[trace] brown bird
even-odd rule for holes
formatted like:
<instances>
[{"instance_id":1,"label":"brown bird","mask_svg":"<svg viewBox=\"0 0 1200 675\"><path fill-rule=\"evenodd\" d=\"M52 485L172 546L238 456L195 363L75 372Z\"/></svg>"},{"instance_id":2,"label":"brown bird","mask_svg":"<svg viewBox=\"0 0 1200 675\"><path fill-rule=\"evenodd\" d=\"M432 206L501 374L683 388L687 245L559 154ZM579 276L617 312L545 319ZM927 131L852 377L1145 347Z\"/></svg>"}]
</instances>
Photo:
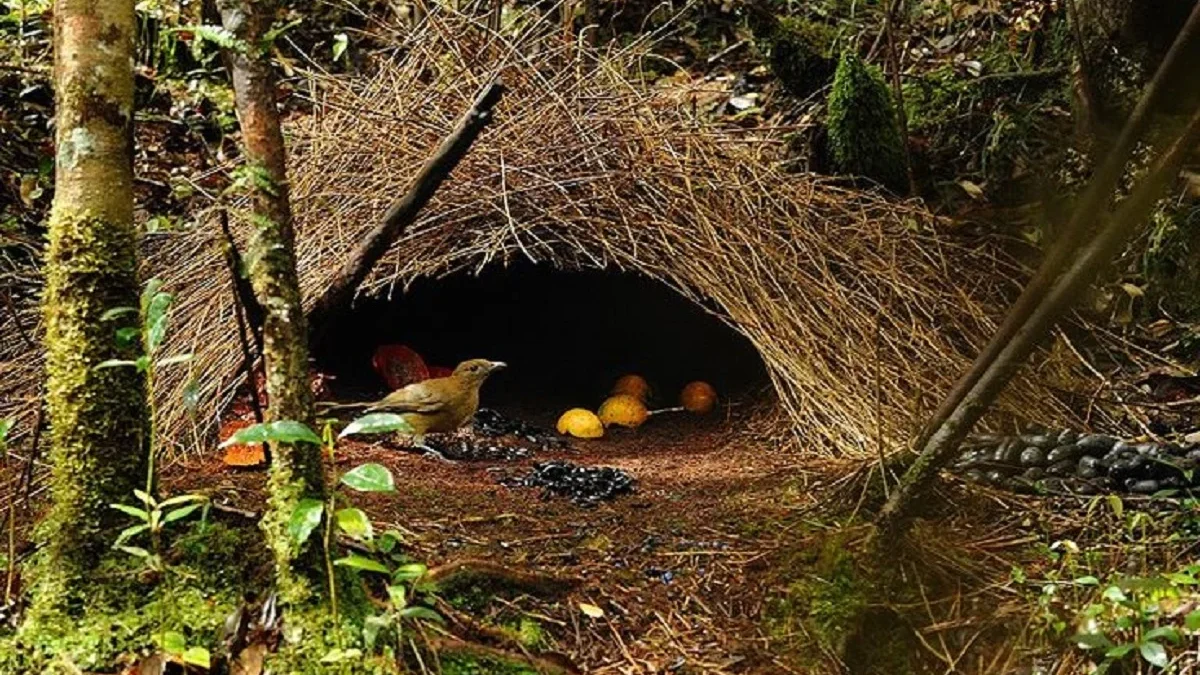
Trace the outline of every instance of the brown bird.
<instances>
[{"instance_id":1,"label":"brown bird","mask_svg":"<svg viewBox=\"0 0 1200 675\"><path fill-rule=\"evenodd\" d=\"M446 460L440 453L424 444L424 437L427 433L454 432L472 419L479 406L480 388L490 374L505 367L506 363L482 359L472 359L459 364L449 376L425 380L407 385L372 403L339 405L334 408L366 407L367 412L385 411L398 413L413 429L412 433L415 446L441 459Z\"/></svg>"}]
</instances>

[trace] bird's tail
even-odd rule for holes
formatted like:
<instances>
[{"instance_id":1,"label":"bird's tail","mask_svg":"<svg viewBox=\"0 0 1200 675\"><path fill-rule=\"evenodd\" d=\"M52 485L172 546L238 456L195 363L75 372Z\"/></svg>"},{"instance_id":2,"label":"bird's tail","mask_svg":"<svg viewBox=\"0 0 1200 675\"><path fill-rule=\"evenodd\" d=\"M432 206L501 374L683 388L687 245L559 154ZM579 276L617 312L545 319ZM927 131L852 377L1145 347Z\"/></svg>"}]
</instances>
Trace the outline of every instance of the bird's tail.
<instances>
[{"instance_id":1,"label":"bird's tail","mask_svg":"<svg viewBox=\"0 0 1200 675\"><path fill-rule=\"evenodd\" d=\"M353 409L366 408L375 404L375 401L362 401L364 402L338 403L317 402L315 406L318 412L322 413L343 410L349 410Z\"/></svg>"}]
</instances>

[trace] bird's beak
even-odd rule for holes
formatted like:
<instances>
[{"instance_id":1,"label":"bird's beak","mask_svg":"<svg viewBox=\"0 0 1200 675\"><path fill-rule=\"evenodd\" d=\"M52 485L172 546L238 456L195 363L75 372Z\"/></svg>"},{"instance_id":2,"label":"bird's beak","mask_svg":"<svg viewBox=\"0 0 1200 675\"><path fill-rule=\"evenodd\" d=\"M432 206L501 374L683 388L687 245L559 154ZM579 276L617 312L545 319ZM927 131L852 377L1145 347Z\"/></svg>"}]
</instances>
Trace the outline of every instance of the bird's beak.
<instances>
[{"instance_id":1,"label":"bird's beak","mask_svg":"<svg viewBox=\"0 0 1200 675\"><path fill-rule=\"evenodd\" d=\"M490 371L492 372L506 368L507 364L505 362L495 361L491 361L490 364Z\"/></svg>"}]
</instances>

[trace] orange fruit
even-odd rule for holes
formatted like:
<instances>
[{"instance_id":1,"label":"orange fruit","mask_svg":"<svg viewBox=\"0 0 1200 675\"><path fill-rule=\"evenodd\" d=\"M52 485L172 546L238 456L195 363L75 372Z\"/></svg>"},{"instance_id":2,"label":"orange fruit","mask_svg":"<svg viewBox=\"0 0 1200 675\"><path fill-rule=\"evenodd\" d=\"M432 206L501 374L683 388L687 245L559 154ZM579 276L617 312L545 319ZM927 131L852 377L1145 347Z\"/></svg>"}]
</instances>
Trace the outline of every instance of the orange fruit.
<instances>
[{"instance_id":1,"label":"orange fruit","mask_svg":"<svg viewBox=\"0 0 1200 675\"><path fill-rule=\"evenodd\" d=\"M604 401L598 412L598 417L605 427L614 425L635 428L644 423L649 416L649 411L641 400L634 396L626 394L620 394L611 397Z\"/></svg>"},{"instance_id":2,"label":"orange fruit","mask_svg":"<svg viewBox=\"0 0 1200 675\"><path fill-rule=\"evenodd\" d=\"M715 390L709 383L701 381L695 381L686 385L683 389L680 396L680 404L690 412L698 414L706 414L714 410L717 400L717 395Z\"/></svg>"},{"instance_id":3,"label":"orange fruit","mask_svg":"<svg viewBox=\"0 0 1200 675\"><path fill-rule=\"evenodd\" d=\"M639 375L635 374L626 374L618 379L614 385L610 393L612 395L630 395L644 402L648 400L651 393L651 389L647 381Z\"/></svg>"}]
</instances>

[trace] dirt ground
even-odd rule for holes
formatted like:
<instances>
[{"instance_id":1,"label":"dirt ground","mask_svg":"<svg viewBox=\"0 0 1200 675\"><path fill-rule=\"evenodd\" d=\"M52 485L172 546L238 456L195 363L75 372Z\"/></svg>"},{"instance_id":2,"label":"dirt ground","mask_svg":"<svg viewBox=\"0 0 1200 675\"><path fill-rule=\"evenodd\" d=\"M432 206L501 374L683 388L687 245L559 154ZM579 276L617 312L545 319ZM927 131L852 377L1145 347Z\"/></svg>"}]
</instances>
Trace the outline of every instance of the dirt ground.
<instances>
[{"instance_id":1,"label":"dirt ground","mask_svg":"<svg viewBox=\"0 0 1200 675\"><path fill-rule=\"evenodd\" d=\"M514 461L444 463L388 443L346 442L338 447L339 472L369 461L389 466L398 481L395 494L354 494L353 501L369 513L378 532L392 527L408 534L411 555L432 565L478 557L516 567L582 577L585 583L565 601L547 604L528 597L514 600L520 610L540 621L557 648L588 673L729 672L787 672L787 668L770 654L762 620L770 558L782 544L788 516L811 502L804 462L767 438L763 416L727 410L702 418L683 413L656 417L637 431L614 432L596 441L574 441L570 447ZM497 481L524 473L534 462L552 459L624 469L637 480L635 492L589 508L533 488L507 488ZM230 469L216 452L169 467L165 480L167 493L203 489L221 503L252 511L260 510L265 472ZM602 608L605 616L593 620L578 610L579 601Z\"/></svg>"}]
</instances>

